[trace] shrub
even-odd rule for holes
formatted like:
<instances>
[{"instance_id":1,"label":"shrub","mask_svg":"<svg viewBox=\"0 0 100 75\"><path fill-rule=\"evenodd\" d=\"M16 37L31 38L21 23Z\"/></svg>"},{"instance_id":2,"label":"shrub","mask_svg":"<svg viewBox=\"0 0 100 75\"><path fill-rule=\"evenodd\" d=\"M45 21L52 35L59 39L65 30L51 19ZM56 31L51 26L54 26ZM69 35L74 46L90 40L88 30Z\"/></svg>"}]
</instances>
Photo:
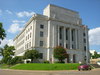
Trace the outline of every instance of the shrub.
<instances>
[{"instance_id":1,"label":"shrub","mask_svg":"<svg viewBox=\"0 0 100 75\"><path fill-rule=\"evenodd\" d=\"M17 56L12 59L10 64L12 65L20 63L23 63L23 57L21 56Z\"/></svg>"},{"instance_id":2,"label":"shrub","mask_svg":"<svg viewBox=\"0 0 100 75\"><path fill-rule=\"evenodd\" d=\"M31 59L31 62L34 62L32 61L36 59L39 58L39 52L36 50L29 50L27 51L26 51L24 55L24 59Z\"/></svg>"},{"instance_id":3,"label":"shrub","mask_svg":"<svg viewBox=\"0 0 100 75\"><path fill-rule=\"evenodd\" d=\"M44 61L44 63L49 63L49 61Z\"/></svg>"}]
</instances>

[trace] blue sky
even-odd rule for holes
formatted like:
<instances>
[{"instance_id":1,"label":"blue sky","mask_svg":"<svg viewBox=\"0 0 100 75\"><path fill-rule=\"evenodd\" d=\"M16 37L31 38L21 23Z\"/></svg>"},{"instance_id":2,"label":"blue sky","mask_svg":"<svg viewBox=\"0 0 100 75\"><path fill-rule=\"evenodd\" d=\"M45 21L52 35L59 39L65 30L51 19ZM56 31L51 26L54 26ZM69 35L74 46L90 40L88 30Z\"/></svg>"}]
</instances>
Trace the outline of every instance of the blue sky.
<instances>
[{"instance_id":1,"label":"blue sky","mask_svg":"<svg viewBox=\"0 0 100 75\"><path fill-rule=\"evenodd\" d=\"M49 4L53 4L66 8L77 11L78 12L79 12L81 19L82 17L83 23L83 24L87 25L90 30L89 31L90 48L90 49L94 49L100 52L100 0L0 0L0 22L2 22L7 34L7 36L5 40L4 40L0 46L2 46L7 43L10 45L14 44L13 43L13 39L16 35L17 34L21 31L24 25L29 19L32 15L32 14L37 13L42 14L44 8Z\"/></svg>"}]
</instances>

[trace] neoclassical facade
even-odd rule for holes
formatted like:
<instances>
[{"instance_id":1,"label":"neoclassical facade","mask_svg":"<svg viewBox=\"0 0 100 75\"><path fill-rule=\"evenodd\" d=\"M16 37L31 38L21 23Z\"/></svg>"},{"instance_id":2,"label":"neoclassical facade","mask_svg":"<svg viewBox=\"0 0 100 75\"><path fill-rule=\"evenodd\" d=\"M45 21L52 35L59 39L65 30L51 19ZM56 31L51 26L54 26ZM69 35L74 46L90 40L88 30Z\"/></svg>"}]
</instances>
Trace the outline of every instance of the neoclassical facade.
<instances>
[{"instance_id":1,"label":"neoclassical facade","mask_svg":"<svg viewBox=\"0 0 100 75\"><path fill-rule=\"evenodd\" d=\"M15 51L15 56L22 56L25 52L26 51L31 49L35 49L39 51L41 57L39 59L40 62L42 62L46 60L53 62L57 60L53 58L53 51L54 47L59 46L63 46L66 50L68 54L68 58L64 62L71 63L85 62L88 63L89 61L89 50L88 33L88 27L82 24L82 20L79 16L79 13L75 11L71 10L61 7L55 5L49 4L43 11L43 15L39 14L34 14L26 24L24 28L14 39L14 45L16 50Z\"/></svg>"}]
</instances>

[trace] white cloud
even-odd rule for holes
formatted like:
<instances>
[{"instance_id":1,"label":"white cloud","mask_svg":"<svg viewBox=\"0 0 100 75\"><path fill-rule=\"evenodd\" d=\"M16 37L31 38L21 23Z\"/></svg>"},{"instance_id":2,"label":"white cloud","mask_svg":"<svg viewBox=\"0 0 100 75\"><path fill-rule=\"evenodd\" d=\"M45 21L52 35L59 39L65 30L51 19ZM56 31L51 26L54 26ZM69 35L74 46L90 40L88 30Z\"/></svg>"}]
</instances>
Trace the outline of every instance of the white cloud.
<instances>
[{"instance_id":1,"label":"white cloud","mask_svg":"<svg viewBox=\"0 0 100 75\"><path fill-rule=\"evenodd\" d=\"M23 20L13 20L11 25L10 26L8 30L8 32L13 33L15 33L22 30L25 23L25 21Z\"/></svg>"},{"instance_id":2,"label":"white cloud","mask_svg":"<svg viewBox=\"0 0 100 75\"><path fill-rule=\"evenodd\" d=\"M6 10L7 13L9 14L13 14L10 10Z\"/></svg>"},{"instance_id":3,"label":"white cloud","mask_svg":"<svg viewBox=\"0 0 100 75\"><path fill-rule=\"evenodd\" d=\"M25 23L25 21L24 20L18 21L20 20L14 20L11 22L16 23Z\"/></svg>"},{"instance_id":4,"label":"white cloud","mask_svg":"<svg viewBox=\"0 0 100 75\"><path fill-rule=\"evenodd\" d=\"M22 11L24 12L19 12L15 14L19 17L26 17L24 16L29 17L31 16L36 13L34 12Z\"/></svg>"},{"instance_id":5,"label":"white cloud","mask_svg":"<svg viewBox=\"0 0 100 75\"><path fill-rule=\"evenodd\" d=\"M90 45L100 45L100 27L92 29L89 30L89 41Z\"/></svg>"},{"instance_id":6,"label":"white cloud","mask_svg":"<svg viewBox=\"0 0 100 75\"><path fill-rule=\"evenodd\" d=\"M9 46L13 46L13 44L14 44L12 39L3 39L5 40L0 40L1 42L0 47L4 47L7 43Z\"/></svg>"},{"instance_id":7,"label":"white cloud","mask_svg":"<svg viewBox=\"0 0 100 75\"><path fill-rule=\"evenodd\" d=\"M13 33L15 33L22 30L24 28L20 27L21 26L17 23L13 23L15 24L12 24L8 30L8 32Z\"/></svg>"},{"instance_id":8,"label":"white cloud","mask_svg":"<svg viewBox=\"0 0 100 75\"><path fill-rule=\"evenodd\" d=\"M2 15L2 10L0 8L0 15Z\"/></svg>"}]
</instances>

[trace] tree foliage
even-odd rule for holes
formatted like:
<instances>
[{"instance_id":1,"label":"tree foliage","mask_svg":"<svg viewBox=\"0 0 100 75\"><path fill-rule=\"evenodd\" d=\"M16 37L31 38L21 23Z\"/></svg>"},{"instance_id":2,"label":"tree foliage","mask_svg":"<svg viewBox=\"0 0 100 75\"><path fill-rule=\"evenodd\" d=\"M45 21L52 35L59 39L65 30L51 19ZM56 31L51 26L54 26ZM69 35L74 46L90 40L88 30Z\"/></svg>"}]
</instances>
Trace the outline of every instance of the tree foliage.
<instances>
[{"instance_id":1,"label":"tree foliage","mask_svg":"<svg viewBox=\"0 0 100 75\"><path fill-rule=\"evenodd\" d=\"M6 36L5 30L4 29L2 23L0 23L0 39L2 39L3 40Z\"/></svg>"},{"instance_id":2,"label":"tree foliage","mask_svg":"<svg viewBox=\"0 0 100 75\"><path fill-rule=\"evenodd\" d=\"M93 56L91 53L91 57L94 59L100 58L100 54L96 54L98 53L96 51Z\"/></svg>"},{"instance_id":3,"label":"tree foliage","mask_svg":"<svg viewBox=\"0 0 100 75\"><path fill-rule=\"evenodd\" d=\"M39 56L39 52L36 50L27 50L25 53L23 58L26 59L31 59L31 62L33 62L33 60L38 58Z\"/></svg>"},{"instance_id":4,"label":"tree foliage","mask_svg":"<svg viewBox=\"0 0 100 75\"><path fill-rule=\"evenodd\" d=\"M66 57L67 59L67 54L66 50L62 47L60 46L58 46L54 48L54 57L59 60L59 61L61 64Z\"/></svg>"},{"instance_id":5,"label":"tree foliage","mask_svg":"<svg viewBox=\"0 0 100 75\"><path fill-rule=\"evenodd\" d=\"M5 45L4 48L0 48L2 50L0 50L2 57L3 55L2 62L2 63L9 64L10 64L10 63L12 59L12 57L14 54L13 50L15 50L14 46L11 46Z\"/></svg>"},{"instance_id":6,"label":"tree foliage","mask_svg":"<svg viewBox=\"0 0 100 75\"><path fill-rule=\"evenodd\" d=\"M10 64L12 65L20 63L23 63L23 56L17 56L13 58L12 57Z\"/></svg>"}]
</instances>

